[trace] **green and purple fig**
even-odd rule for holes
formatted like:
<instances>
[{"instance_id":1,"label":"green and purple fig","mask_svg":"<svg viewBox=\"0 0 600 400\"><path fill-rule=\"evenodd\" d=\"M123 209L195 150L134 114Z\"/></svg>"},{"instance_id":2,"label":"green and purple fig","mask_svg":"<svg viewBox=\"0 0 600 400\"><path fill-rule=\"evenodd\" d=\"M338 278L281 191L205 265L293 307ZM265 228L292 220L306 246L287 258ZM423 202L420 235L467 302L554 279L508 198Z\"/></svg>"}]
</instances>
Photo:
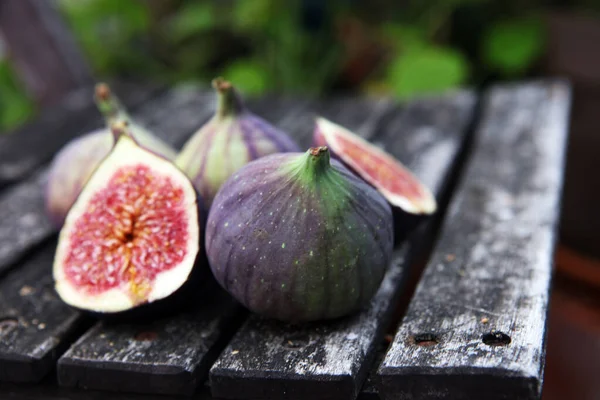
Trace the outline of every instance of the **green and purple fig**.
<instances>
[{"instance_id":1,"label":"green and purple fig","mask_svg":"<svg viewBox=\"0 0 600 400\"><path fill-rule=\"evenodd\" d=\"M220 78L215 78L212 84L217 93L217 104L216 111L212 118L197 131L187 142L183 147L175 162L190 178L209 208L215 195L221 186L232 174L251 161L267 155L275 153L300 151L298 146L284 133L248 110L239 94L232 84Z\"/></svg>"},{"instance_id":2,"label":"green and purple fig","mask_svg":"<svg viewBox=\"0 0 600 400\"><path fill-rule=\"evenodd\" d=\"M56 291L64 302L79 309L101 314L110 314L128 312L143 306L154 305L169 298L179 291L189 279L203 257L200 244L202 240L202 216L196 191L187 177L168 160L138 145L126 123L114 123L115 145L94 171L68 213L60 234L53 265L53 273Z\"/></svg>"},{"instance_id":3,"label":"green and purple fig","mask_svg":"<svg viewBox=\"0 0 600 400\"><path fill-rule=\"evenodd\" d=\"M285 321L298 322L335 318L349 314L368 304L380 285L391 258L393 246L392 208L379 193L336 160L331 160L328 147L316 147L302 153L275 154L253 161L234 174L223 186L215 198L208 218L206 230L206 247L209 264L218 282L234 297L252 311L265 316Z\"/></svg>"},{"instance_id":4,"label":"green and purple fig","mask_svg":"<svg viewBox=\"0 0 600 400\"><path fill-rule=\"evenodd\" d=\"M110 151L114 144L113 137L108 126L113 122L119 120L129 121L132 134L141 146L171 160L175 159L176 151L168 145L153 135L141 126L132 121L125 110L106 84L97 84L95 92L95 102L106 120L107 128L96 130L76 138L64 146L56 155L51 163L46 190L46 208L48 217L56 227L61 227L68 211L74 202L89 177L101 161Z\"/></svg>"}]
</instances>

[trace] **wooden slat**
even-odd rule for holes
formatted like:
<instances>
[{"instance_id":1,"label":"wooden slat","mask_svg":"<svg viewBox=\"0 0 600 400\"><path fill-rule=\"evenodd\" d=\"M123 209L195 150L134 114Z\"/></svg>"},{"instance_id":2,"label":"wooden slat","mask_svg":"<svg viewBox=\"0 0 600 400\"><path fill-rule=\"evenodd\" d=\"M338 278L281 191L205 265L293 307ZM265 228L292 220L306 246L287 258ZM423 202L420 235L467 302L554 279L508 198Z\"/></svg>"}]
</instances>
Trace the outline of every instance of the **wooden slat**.
<instances>
[{"instance_id":1,"label":"wooden slat","mask_svg":"<svg viewBox=\"0 0 600 400\"><path fill-rule=\"evenodd\" d=\"M32 248L50 237L54 229L45 214L42 194L47 173L39 172L23 183L0 195L0 275Z\"/></svg>"},{"instance_id":2,"label":"wooden slat","mask_svg":"<svg viewBox=\"0 0 600 400\"><path fill-rule=\"evenodd\" d=\"M347 399L356 397L370 368L377 342L381 339L403 281L409 247L404 246L395 253L393 262L370 306L361 313L334 321L309 324L294 327L253 316L239 330L210 371L210 382L213 396L221 398L245 398L251 393L253 399ZM445 97L414 102L402 109L386 113L383 120L371 120L369 125L356 126L362 120L354 114L361 111L343 106L334 120L368 135L379 131L379 135L371 138L375 141L384 143L386 148L405 163L439 196L449 169L456 159L465 137L466 128L471 118L476 96L469 92L461 92ZM412 148L420 148L419 153L411 152Z\"/></svg>"},{"instance_id":3,"label":"wooden slat","mask_svg":"<svg viewBox=\"0 0 600 400\"><path fill-rule=\"evenodd\" d=\"M55 106L46 108L41 113L35 120L12 132L0 135L0 189L20 181L33 171L49 161L60 148L71 139L92 130L103 126L104 122L93 101L93 87L89 86L77 90L67 96ZM158 94L160 88L120 83L115 83L111 86L129 110L135 111L140 104Z\"/></svg>"},{"instance_id":4,"label":"wooden slat","mask_svg":"<svg viewBox=\"0 0 600 400\"><path fill-rule=\"evenodd\" d=\"M554 242L557 227L569 104L569 88L563 83L533 83L528 85L495 87L488 96L471 161L452 204L438 243L393 342L379 370L379 394L385 399L535 399L540 397L544 359L545 329Z\"/></svg>"},{"instance_id":5,"label":"wooden slat","mask_svg":"<svg viewBox=\"0 0 600 400\"><path fill-rule=\"evenodd\" d=\"M192 310L175 316L161 319L145 325L135 324L107 324L99 323L78 340L60 359L58 365L58 378L60 386L138 393L189 395L193 394L220 350L219 344L227 337L242 309L228 294L211 285L203 297L189 299L196 303Z\"/></svg>"},{"instance_id":6,"label":"wooden slat","mask_svg":"<svg viewBox=\"0 0 600 400\"><path fill-rule=\"evenodd\" d=\"M69 340L73 340L83 322L82 316L62 302L56 295L50 272L55 245L54 241L49 243L17 271L13 272L0 282L0 381L27 382L36 382L42 379L54 367L57 356L68 347Z\"/></svg>"}]
</instances>

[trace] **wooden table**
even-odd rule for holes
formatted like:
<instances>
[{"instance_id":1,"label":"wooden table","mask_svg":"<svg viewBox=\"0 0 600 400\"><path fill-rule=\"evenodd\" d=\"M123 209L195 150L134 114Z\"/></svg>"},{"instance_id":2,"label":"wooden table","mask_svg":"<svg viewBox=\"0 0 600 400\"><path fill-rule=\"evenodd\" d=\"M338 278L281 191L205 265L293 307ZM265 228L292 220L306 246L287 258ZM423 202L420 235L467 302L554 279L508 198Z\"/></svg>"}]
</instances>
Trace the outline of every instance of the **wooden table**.
<instances>
[{"instance_id":1,"label":"wooden table","mask_svg":"<svg viewBox=\"0 0 600 400\"><path fill-rule=\"evenodd\" d=\"M259 318L245 311L212 282L205 287L186 311L144 324L98 322L64 305L54 292L51 269L57 233L45 218L42 198L47 166L54 153L71 138L103 124L91 101L91 88L78 91L15 134L0 137L0 399L166 399L170 398L313 399L535 399L540 397L544 368L546 315L559 210L570 99L569 86L562 81L539 81L492 87L483 93L465 90L403 103L387 99L339 98L320 100L271 96L249 101L250 108L294 136L303 147L309 147L314 115L318 113L353 130L385 148L415 172L434 192L441 206L436 216L422 222L412 234L398 245L384 281L369 307L351 317L296 327ZM122 86L116 89L136 118L174 146L179 146L212 114L214 97L210 91L192 86L158 90Z\"/></svg>"}]
</instances>

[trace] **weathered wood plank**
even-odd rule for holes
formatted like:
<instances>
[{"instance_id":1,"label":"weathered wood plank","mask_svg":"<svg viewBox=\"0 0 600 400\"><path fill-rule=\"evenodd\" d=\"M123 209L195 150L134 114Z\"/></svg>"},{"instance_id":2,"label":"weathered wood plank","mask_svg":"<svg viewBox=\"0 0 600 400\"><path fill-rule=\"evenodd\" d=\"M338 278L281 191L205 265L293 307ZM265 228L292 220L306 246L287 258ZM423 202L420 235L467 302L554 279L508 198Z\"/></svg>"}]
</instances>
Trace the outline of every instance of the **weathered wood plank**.
<instances>
[{"instance_id":1,"label":"weathered wood plank","mask_svg":"<svg viewBox=\"0 0 600 400\"><path fill-rule=\"evenodd\" d=\"M80 314L63 303L57 296L54 290L52 278L50 273L55 244L54 240L48 244L18 270L10 274L0 282L0 381L25 382L38 382L54 367L58 355L64 351L70 340L75 339L84 320Z\"/></svg>"},{"instance_id":2,"label":"weathered wood plank","mask_svg":"<svg viewBox=\"0 0 600 400\"><path fill-rule=\"evenodd\" d=\"M5 192L0 197L0 245L0 275L31 249L50 237L54 229L45 214L43 191L47 175L45 171L40 171L24 182Z\"/></svg>"},{"instance_id":3,"label":"weathered wood plank","mask_svg":"<svg viewBox=\"0 0 600 400\"><path fill-rule=\"evenodd\" d=\"M210 374L212 396L227 398L245 398L251 392L254 399L347 399L356 397L369 370L377 343L381 338L401 287L409 254L409 246L404 246L395 253L393 262L370 306L360 313L339 320L293 327L252 315L236 334L213 367ZM382 141L388 150L405 163L439 195L448 171L457 158L475 103L475 96L469 92L461 92L438 99L430 99L411 103L401 110L393 109L359 128L358 123L366 121L355 116L359 110L343 107L338 115L329 115L332 119L364 134L377 142ZM423 142L420 155L409 151ZM432 113L428 118L421 118L426 113Z\"/></svg>"},{"instance_id":4,"label":"weathered wood plank","mask_svg":"<svg viewBox=\"0 0 600 400\"><path fill-rule=\"evenodd\" d=\"M55 106L46 108L41 113L35 120L8 134L0 135L0 189L22 180L28 175L42 165L50 161L51 157L66 143L73 138L97 128L103 126L103 120L93 101L93 87L89 86L77 90L67 96ZM135 111L141 103L147 101L159 93L160 88L121 83L115 83L110 85L120 97L128 109Z\"/></svg>"},{"instance_id":5,"label":"weathered wood plank","mask_svg":"<svg viewBox=\"0 0 600 400\"><path fill-rule=\"evenodd\" d=\"M544 359L545 324L552 264L552 256L558 218L569 105L569 88L563 83L532 83L527 85L494 87L488 95L481 124L478 128L472 158L452 204L439 240L392 345L379 369L379 393L385 399L536 399L540 396Z\"/></svg>"},{"instance_id":6,"label":"weathered wood plank","mask_svg":"<svg viewBox=\"0 0 600 400\"><path fill-rule=\"evenodd\" d=\"M201 297L189 299L197 303L190 311L144 324L119 324L98 323L76 342L60 359L57 368L59 385L68 387L153 394L192 395L204 378L213 360L217 357L221 344L235 325L242 309L231 297L215 285L211 285Z\"/></svg>"}]
</instances>

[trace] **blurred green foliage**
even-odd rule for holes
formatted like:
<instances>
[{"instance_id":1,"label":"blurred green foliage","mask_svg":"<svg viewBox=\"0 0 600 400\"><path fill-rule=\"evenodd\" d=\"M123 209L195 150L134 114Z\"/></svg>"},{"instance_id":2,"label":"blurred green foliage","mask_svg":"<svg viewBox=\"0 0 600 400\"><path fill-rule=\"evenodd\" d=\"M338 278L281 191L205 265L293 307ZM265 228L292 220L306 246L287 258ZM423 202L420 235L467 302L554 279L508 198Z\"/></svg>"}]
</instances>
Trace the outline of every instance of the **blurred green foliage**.
<instances>
[{"instance_id":1,"label":"blurred green foliage","mask_svg":"<svg viewBox=\"0 0 600 400\"><path fill-rule=\"evenodd\" d=\"M60 8L98 76L143 79L172 83L184 81L207 82L219 75L231 80L246 93L257 94L273 91L319 95L339 91L386 94L404 98L423 93L437 92L467 84L476 86L492 80L524 78L533 72L545 46L543 14L548 4L543 0L442 0L436 1L334 0L131 0L58 0ZM0 64L0 89L10 101L4 100L0 114L0 127L5 128L18 124L32 107L19 90L6 65ZM578 0L582 8L593 0Z\"/></svg>"},{"instance_id":2,"label":"blurred green foliage","mask_svg":"<svg viewBox=\"0 0 600 400\"><path fill-rule=\"evenodd\" d=\"M6 59L0 59L0 133L5 130L21 124L27 120L34 112L34 105L23 90L12 67Z\"/></svg>"},{"instance_id":3,"label":"blurred green foliage","mask_svg":"<svg viewBox=\"0 0 600 400\"><path fill-rule=\"evenodd\" d=\"M470 58L464 51L465 43L451 39L456 11L470 9L473 14L492 4L492 0L446 0L435 2L335 1L323 2L315 0L239 0L235 1L135 0L61 0L62 9L99 75L128 75L174 82L188 80L207 82L216 75L223 75L252 95L268 91L319 94L338 89L372 89L405 97L425 92L441 91L467 83L478 83L474 78L495 74L514 79L525 74L543 50L543 29L538 19L521 17L522 11L511 13L510 7L499 7L491 18L481 18L475 32L482 53Z\"/></svg>"}]
</instances>

